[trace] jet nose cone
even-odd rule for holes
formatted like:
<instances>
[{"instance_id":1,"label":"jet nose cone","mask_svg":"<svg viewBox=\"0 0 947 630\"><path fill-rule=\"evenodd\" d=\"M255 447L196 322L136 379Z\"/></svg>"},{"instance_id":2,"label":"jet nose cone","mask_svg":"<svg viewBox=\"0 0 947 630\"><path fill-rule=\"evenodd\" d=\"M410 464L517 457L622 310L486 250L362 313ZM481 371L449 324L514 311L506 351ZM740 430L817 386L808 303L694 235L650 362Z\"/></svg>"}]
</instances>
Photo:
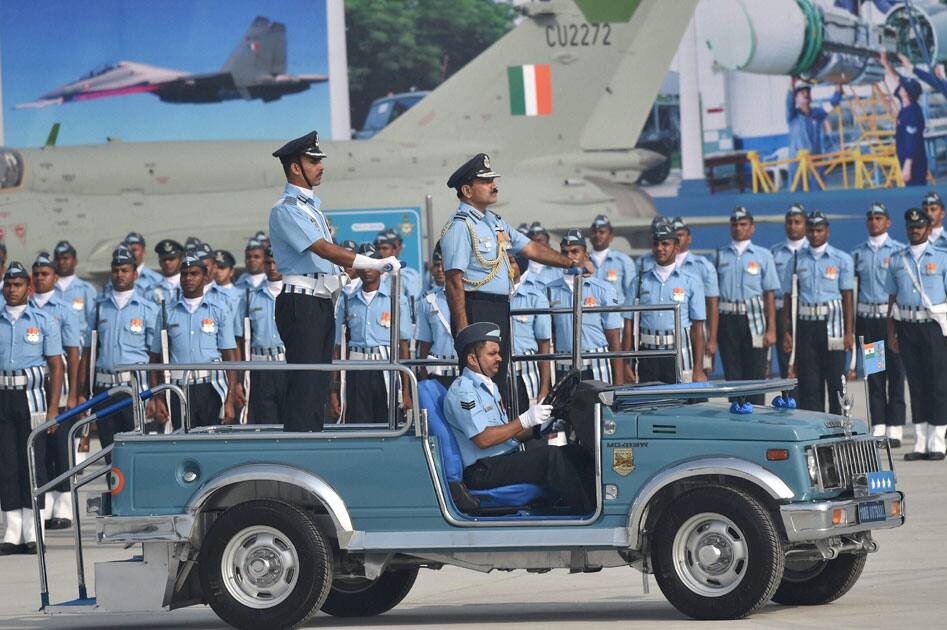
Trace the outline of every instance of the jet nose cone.
<instances>
[{"instance_id":1,"label":"jet nose cone","mask_svg":"<svg viewBox=\"0 0 947 630\"><path fill-rule=\"evenodd\" d=\"M661 164L667 159L665 156L658 152L646 149L638 148L636 152L641 170L648 170Z\"/></svg>"}]
</instances>

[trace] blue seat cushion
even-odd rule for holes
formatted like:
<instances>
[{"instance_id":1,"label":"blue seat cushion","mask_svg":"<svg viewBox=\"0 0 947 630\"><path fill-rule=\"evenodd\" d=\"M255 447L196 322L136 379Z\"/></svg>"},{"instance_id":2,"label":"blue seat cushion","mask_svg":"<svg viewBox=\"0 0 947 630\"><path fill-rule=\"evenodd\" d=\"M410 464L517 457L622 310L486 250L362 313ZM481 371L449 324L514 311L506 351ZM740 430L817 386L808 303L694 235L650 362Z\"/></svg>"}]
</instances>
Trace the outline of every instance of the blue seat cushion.
<instances>
[{"instance_id":1,"label":"blue seat cushion","mask_svg":"<svg viewBox=\"0 0 947 630\"><path fill-rule=\"evenodd\" d=\"M456 439L443 414L443 402L446 395L446 388L434 378L419 382L419 400L421 407L427 410L429 432L438 439L441 466L447 482L463 482L463 462ZM543 496L545 490L540 486L533 484L513 484L495 488L480 490L469 490L470 494L479 500L482 508L525 506Z\"/></svg>"}]
</instances>

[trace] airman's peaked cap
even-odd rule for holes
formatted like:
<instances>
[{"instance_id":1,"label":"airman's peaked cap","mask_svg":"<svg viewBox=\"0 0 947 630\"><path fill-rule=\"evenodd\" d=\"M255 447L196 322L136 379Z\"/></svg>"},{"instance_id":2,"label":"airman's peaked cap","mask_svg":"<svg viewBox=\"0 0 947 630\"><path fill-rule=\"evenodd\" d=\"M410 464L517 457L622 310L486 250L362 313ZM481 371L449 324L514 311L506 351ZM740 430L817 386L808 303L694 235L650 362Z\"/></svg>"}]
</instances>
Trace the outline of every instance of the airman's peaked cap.
<instances>
[{"instance_id":1,"label":"airman's peaked cap","mask_svg":"<svg viewBox=\"0 0 947 630\"><path fill-rule=\"evenodd\" d=\"M46 267L55 268L53 261L48 252L42 250L37 256L32 266L34 270L39 267Z\"/></svg>"},{"instance_id":2,"label":"airman's peaked cap","mask_svg":"<svg viewBox=\"0 0 947 630\"><path fill-rule=\"evenodd\" d=\"M828 217L820 210L814 210L808 214L806 222L808 226L812 227L820 225L828 225L829 223Z\"/></svg>"},{"instance_id":3,"label":"airman's peaked cap","mask_svg":"<svg viewBox=\"0 0 947 630\"><path fill-rule=\"evenodd\" d=\"M879 202L873 202L869 208L866 213L866 216L869 217L876 215L881 215L887 218L889 215L888 211L886 207L883 203Z\"/></svg>"},{"instance_id":4,"label":"airman's peaked cap","mask_svg":"<svg viewBox=\"0 0 947 630\"><path fill-rule=\"evenodd\" d=\"M129 264L135 266L136 262L134 255L128 247L123 246L119 246L112 253L111 265L114 266Z\"/></svg>"},{"instance_id":5,"label":"airman's peaked cap","mask_svg":"<svg viewBox=\"0 0 947 630\"><path fill-rule=\"evenodd\" d=\"M217 266L225 268L230 268L235 266L236 260L232 253L226 250L219 249L214 251L214 258Z\"/></svg>"},{"instance_id":6,"label":"airman's peaked cap","mask_svg":"<svg viewBox=\"0 0 947 630\"><path fill-rule=\"evenodd\" d=\"M160 260L178 257L183 254L184 248L180 243L172 239L164 239L157 243L154 249Z\"/></svg>"},{"instance_id":7,"label":"airman's peaked cap","mask_svg":"<svg viewBox=\"0 0 947 630\"><path fill-rule=\"evenodd\" d=\"M322 150L319 145L319 134L315 131L314 131L288 142L272 153L273 157L281 158L290 158L302 155L320 159L328 157Z\"/></svg>"},{"instance_id":8,"label":"airman's peaked cap","mask_svg":"<svg viewBox=\"0 0 947 630\"><path fill-rule=\"evenodd\" d=\"M14 261L8 266L3 276L4 280L15 278L30 278L30 275L21 263Z\"/></svg>"},{"instance_id":9,"label":"airman's peaked cap","mask_svg":"<svg viewBox=\"0 0 947 630\"><path fill-rule=\"evenodd\" d=\"M477 178L486 179L494 179L501 176L492 169L489 156L483 153L479 153L458 168L450 177L447 182L447 187L456 189L463 185L468 183Z\"/></svg>"},{"instance_id":10,"label":"airman's peaked cap","mask_svg":"<svg viewBox=\"0 0 947 630\"><path fill-rule=\"evenodd\" d=\"M927 213L917 208L911 208L906 211L904 216L907 227L926 227L931 224L931 220Z\"/></svg>"},{"instance_id":11,"label":"airman's peaked cap","mask_svg":"<svg viewBox=\"0 0 947 630\"><path fill-rule=\"evenodd\" d=\"M922 202L923 205L940 205L942 208L944 205L943 201L941 197L937 192L933 191L928 191L925 195Z\"/></svg>"}]
</instances>

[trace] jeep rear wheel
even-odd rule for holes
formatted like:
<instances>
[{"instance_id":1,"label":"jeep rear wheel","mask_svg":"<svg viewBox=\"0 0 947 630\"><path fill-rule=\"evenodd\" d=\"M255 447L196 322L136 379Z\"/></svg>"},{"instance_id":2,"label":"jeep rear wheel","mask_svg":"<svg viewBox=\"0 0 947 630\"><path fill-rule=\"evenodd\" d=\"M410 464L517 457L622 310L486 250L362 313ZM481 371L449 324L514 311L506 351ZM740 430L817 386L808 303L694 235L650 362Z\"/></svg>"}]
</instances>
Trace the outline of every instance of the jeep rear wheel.
<instances>
[{"instance_id":1,"label":"jeep rear wheel","mask_svg":"<svg viewBox=\"0 0 947 630\"><path fill-rule=\"evenodd\" d=\"M332 567L331 554L325 539L310 516L291 504L273 500L255 500L232 507L217 519L207 533L199 558L199 575L203 594L207 602L222 620L238 628L274 630L278 628L290 628L302 623L318 610L326 598L331 582Z\"/></svg>"},{"instance_id":2,"label":"jeep rear wheel","mask_svg":"<svg viewBox=\"0 0 947 630\"><path fill-rule=\"evenodd\" d=\"M407 568L398 570L386 571L375 580L363 578L337 578L333 580L330 592L321 609L325 613L339 617L363 617L379 615L393 608L404 599L412 587L418 575L418 568Z\"/></svg>"},{"instance_id":3,"label":"jeep rear wheel","mask_svg":"<svg viewBox=\"0 0 947 630\"><path fill-rule=\"evenodd\" d=\"M771 599L778 603L788 605L821 605L829 603L841 597L849 591L859 578L865 566L867 559L867 553L843 554L833 560L820 560L796 561L787 559L784 574L779 587Z\"/></svg>"},{"instance_id":4,"label":"jeep rear wheel","mask_svg":"<svg viewBox=\"0 0 947 630\"><path fill-rule=\"evenodd\" d=\"M784 558L777 530L768 511L752 496L738 489L715 486L710 486L689 491L676 498L661 515L656 525L651 558L656 580L667 599L682 613L698 619L737 619L747 616L769 601L779 584L783 571Z\"/></svg>"}]
</instances>

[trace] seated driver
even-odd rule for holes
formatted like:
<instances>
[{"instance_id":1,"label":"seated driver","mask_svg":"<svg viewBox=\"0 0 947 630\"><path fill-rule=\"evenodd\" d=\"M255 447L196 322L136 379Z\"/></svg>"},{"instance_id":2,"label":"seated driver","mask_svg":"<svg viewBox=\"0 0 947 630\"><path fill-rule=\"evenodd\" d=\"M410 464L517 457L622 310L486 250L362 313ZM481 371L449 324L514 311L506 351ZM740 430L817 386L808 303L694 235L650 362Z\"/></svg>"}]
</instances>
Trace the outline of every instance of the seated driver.
<instances>
[{"instance_id":1,"label":"seated driver","mask_svg":"<svg viewBox=\"0 0 947 630\"><path fill-rule=\"evenodd\" d=\"M502 360L500 351L501 331L495 324L483 322L469 325L456 334L455 348L465 367L461 375L451 385L444 402L445 417L458 442L464 465L464 483L468 488L480 490L520 483L538 484L545 487L578 514L591 514L594 510L594 467L591 455L581 445L552 446L523 450L520 443L538 435L538 427L551 417L552 405L536 404L513 421L508 421L498 389L491 379L498 371Z\"/></svg>"}]
</instances>

